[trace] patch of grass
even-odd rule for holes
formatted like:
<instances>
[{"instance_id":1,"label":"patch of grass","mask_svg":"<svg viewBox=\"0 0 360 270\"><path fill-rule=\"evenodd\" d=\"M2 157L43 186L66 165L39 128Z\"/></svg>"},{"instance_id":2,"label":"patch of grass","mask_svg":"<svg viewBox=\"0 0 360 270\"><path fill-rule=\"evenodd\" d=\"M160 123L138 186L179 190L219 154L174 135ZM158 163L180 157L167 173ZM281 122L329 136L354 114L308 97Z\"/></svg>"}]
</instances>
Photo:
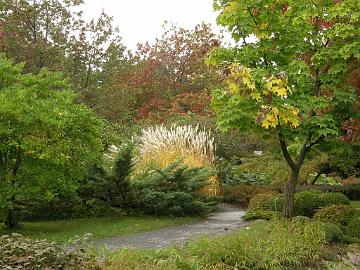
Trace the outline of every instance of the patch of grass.
<instances>
[{"instance_id":1,"label":"patch of grass","mask_svg":"<svg viewBox=\"0 0 360 270\"><path fill-rule=\"evenodd\" d=\"M197 218L191 217L121 217L117 218L89 218L65 220L51 221L26 222L21 223L19 227L11 230L0 228L0 235L9 234L16 232L29 237L32 239L47 239L48 241L65 242L76 235L81 236L87 233L91 233L94 239L98 239L110 237L127 235L154 230L162 228L186 224L191 223L197 220Z\"/></svg>"},{"instance_id":2,"label":"patch of grass","mask_svg":"<svg viewBox=\"0 0 360 270\"><path fill-rule=\"evenodd\" d=\"M360 208L360 201L351 201L350 204L352 206L358 208Z\"/></svg>"}]
</instances>

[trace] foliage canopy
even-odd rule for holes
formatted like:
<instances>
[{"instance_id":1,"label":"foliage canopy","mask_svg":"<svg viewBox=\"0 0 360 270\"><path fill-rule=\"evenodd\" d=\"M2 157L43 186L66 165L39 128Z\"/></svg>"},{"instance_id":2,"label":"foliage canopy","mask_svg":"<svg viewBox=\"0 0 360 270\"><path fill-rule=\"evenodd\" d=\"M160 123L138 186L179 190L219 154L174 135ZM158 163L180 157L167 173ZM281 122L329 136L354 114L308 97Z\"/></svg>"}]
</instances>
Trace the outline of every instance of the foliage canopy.
<instances>
[{"instance_id":1,"label":"foliage canopy","mask_svg":"<svg viewBox=\"0 0 360 270\"><path fill-rule=\"evenodd\" d=\"M227 67L226 87L214 91L212 104L218 116L218 125L223 128L255 129L268 136L277 136L283 155L292 171L291 178L286 187L289 198L289 207L285 207L288 216L292 214L293 193L301 167L310 148L328 138L335 138L340 135L342 124L349 119L356 118L356 97L353 85L349 82L352 63L360 58L360 44L359 33L360 3L355 0L334 1L330 0L302 1L274 0L251 0L243 1L215 0L214 7L221 12L218 18L218 23L228 28L239 46L231 49L216 49L212 53L208 63ZM287 145L294 142L300 144L299 150L293 155L287 150Z\"/></svg>"},{"instance_id":2,"label":"foliage canopy","mask_svg":"<svg viewBox=\"0 0 360 270\"><path fill-rule=\"evenodd\" d=\"M14 65L1 54L0 59L0 105L0 204L2 210L15 211L18 207L23 206L30 202L53 199L57 194L68 195L77 188L79 182L92 164L100 160L103 147L100 137L101 133L101 121L84 105L76 104L76 96L70 89L68 82L62 78L61 74L41 70L38 75L22 75L23 64Z\"/></svg>"}]
</instances>

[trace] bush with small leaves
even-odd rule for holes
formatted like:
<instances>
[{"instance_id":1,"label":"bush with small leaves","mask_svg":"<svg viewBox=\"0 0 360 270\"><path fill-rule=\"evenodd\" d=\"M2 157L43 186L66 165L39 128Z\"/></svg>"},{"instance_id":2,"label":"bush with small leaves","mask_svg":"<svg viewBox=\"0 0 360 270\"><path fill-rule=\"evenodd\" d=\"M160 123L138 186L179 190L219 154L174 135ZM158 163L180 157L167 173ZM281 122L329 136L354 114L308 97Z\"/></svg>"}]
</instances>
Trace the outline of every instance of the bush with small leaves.
<instances>
[{"instance_id":1,"label":"bush with small leaves","mask_svg":"<svg viewBox=\"0 0 360 270\"><path fill-rule=\"evenodd\" d=\"M344 195L340 193L323 193L317 190L307 190L295 193L294 198L294 216L302 216L313 217L316 212L320 207L325 206L336 204L337 205L345 205L349 204L349 199ZM255 195L250 201L248 209L247 217L250 218L255 219L255 217L263 215L264 213L253 211L266 211L270 210L271 211L282 212L283 207L284 203L284 198L282 194L266 193Z\"/></svg>"},{"instance_id":2,"label":"bush with small leaves","mask_svg":"<svg viewBox=\"0 0 360 270\"><path fill-rule=\"evenodd\" d=\"M311 217L314 215L320 204L320 197L322 193L321 191L313 190L308 190L296 193L295 192L294 199L294 216L299 216L297 215Z\"/></svg>"},{"instance_id":3,"label":"bush with small leaves","mask_svg":"<svg viewBox=\"0 0 360 270\"><path fill-rule=\"evenodd\" d=\"M355 242L360 242L360 210L358 210L353 216L348 224L345 229L346 236L347 235L350 239L350 241Z\"/></svg>"},{"instance_id":4,"label":"bush with small leaves","mask_svg":"<svg viewBox=\"0 0 360 270\"><path fill-rule=\"evenodd\" d=\"M84 248L78 248L80 242L78 238L75 242L70 243L71 246L64 246L54 243L50 243L45 240L32 240L21 235L13 233L12 235L4 235L0 237L0 269L19 269L26 270L59 269L86 270L98 270L100 268L95 259L85 253Z\"/></svg>"},{"instance_id":5,"label":"bush with small leaves","mask_svg":"<svg viewBox=\"0 0 360 270\"><path fill-rule=\"evenodd\" d=\"M152 171L139 176L131 181L132 197L132 207L143 214L162 215L187 216L203 216L214 210L219 199L214 196L207 196L199 192L207 183L207 180L216 172L208 168L195 168L184 165L179 160L161 169Z\"/></svg>"},{"instance_id":6,"label":"bush with small leaves","mask_svg":"<svg viewBox=\"0 0 360 270\"><path fill-rule=\"evenodd\" d=\"M299 192L303 190L314 189L319 190L323 192L336 192L344 194L344 195L351 200L360 200L360 182L359 180L355 180L355 182L350 183L352 184L343 183L343 185L301 185L297 186L296 190Z\"/></svg>"},{"instance_id":7,"label":"bush with small leaves","mask_svg":"<svg viewBox=\"0 0 360 270\"><path fill-rule=\"evenodd\" d=\"M233 186L231 185L224 185L224 190L223 197L225 202L237 204L242 206L247 207L251 199L256 195L262 193L275 193L269 187L265 186L256 185L244 184L238 184Z\"/></svg>"},{"instance_id":8,"label":"bush with small leaves","mask_svg":"<svg viewBox=\"0 0 360 270\"><path fill-rule=\"evenodd\" d=\"M272 192L270 193L263 193L255 195L250 201L248 209L248 211L263 210L277 211L281 211L282 210L283 202L283 197L281 194L277 194Z\"/></svg>"},{"instance_id":9,"label":"bush with small leaves","mask_svg":"<svg viewBox=\"0 0 360 270\"><path fill-rule=\"evenodd\" d=\"M319 209L314 216L314 218L322 222L335 224L341 227L347 226L354 215L355 213L359 211L359 210L349 205L333 205L325 207Z\"/></svg>"},{"instance_id":10,"label":"bush with small leaves","mask_svg":"<svg viewBox=\"0 0 360 270\"><path fill-rule=\"evenodd\" d=\"M323 223L323 227L325 231L325 237L326 241L330 243L337 242L343 242L345 237L343 232L339 226L335 224L329 223Z\"/></svg>"},{"instance_id":11,"label":"bush with small leaves","mask_svg":"<svg viewBox=\"0 0 360 270\"><path fill-rule=\"evenodd\" d=\"M333 205L348 205L350 204L350 200L347 197L347 196L341 193L335 192L327 192L320 195L320 204L319 206L323 207Z\"/></svg>"},{"instance_id":12,"label":"bush with small leaves","mask_svg":"<svg viewBox=\"0 0 360 270\"><path fill-rule=\"evenodd\" d=\"M309 217L305 216L296 216L291 219L293 223L294 222L298 222L303 223L311 221Z\"/></svg>"}]
</instances>

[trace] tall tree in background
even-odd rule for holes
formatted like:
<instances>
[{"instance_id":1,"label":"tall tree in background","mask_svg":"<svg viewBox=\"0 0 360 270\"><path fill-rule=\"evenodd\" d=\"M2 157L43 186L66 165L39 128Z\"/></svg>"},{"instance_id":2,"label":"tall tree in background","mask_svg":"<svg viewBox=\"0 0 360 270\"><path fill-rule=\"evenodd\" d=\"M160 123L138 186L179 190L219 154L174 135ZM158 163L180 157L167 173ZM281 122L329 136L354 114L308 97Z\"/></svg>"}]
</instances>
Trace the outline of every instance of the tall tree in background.
<instances>
[{"instance_id":1,"label":"tall tree in background","mask_svg":"<svg viewBox=\"0 0 360 270\"><path fill-rule=\"evenodd\" d=\"M81 89L90 89L97 83L109 78L107 72L111 72L111 69L117 69L116 65L121 66L125 55L125 48L121 41L117 28L112 25L113 21L112 17L108 16L103 11L97 21L93 20L87 23L81 20L79 21L80 26L75 35L70 36L68 44L69 48L67 55L67 62L65 67L70 76Z\"/></svg>"},{"instance_id":2,"label":"tall tree in background","mask_svg":"<svg viewBox=\"0 0 360 270\"><path fill-rule=\"evenodd\" d=\"M204 114L208 110L210 89L215 85L219 84L221 77L217 69L210 67L205 63L205 59L213 48L220 46L220 37L216 36L211 30L209 25L203 23L190 30L185 29L174 25L165 25L162 37L153 44L139 44L136 56L138 63L138 68L135 73L134 83L143 89L142 92L146 94L150 99L139 108L138 118L153 118L161 121L170 114L175 113L185 113L190 112Z\"/></svg>"},{"instance_id":3,"label":"tall tree in background","mask_svg":"<svg viewBox=\"0 0 360 270\"><path fill-rule=\"evenodd\" d=\"M279 142L280 148L291 172L289 179L284 186L285 200L284 214L288 217L293 216L293 202L295 189L301 168L310 149L326 140L339 137L344 121L356 118L355 107L356 97L353 85L350 83L351 65L360 58L360 2L356 0L317 0L313 1L307 0L215 0L215 8L221 12L218 18L218 23L225 26L231 31L233 38L241 44L237 48L229 49L215 50L208 61L228 68L227 88L214 91L213 106L218 116L218 125L223 128L255 129L267 136L276 136ZM286 147L294 141L302 143L296 155L291 155Z\"/></svg>"},{"instance_id":4,"label":"tall tree in background","mask_svg":"<svg viewBox=\"0 0 360 270\"><path fill-rule=\"evenodd\" d=\"M219 71L206 65L205 60L211 49L219 46L220 42L219 38L213 33L208 25L202 24L197 26L192 31L173 25L164 25L164 35L152 44L147 43L138 45L138 49L134 55L127 56L127 62L120 68L116 69L101 88L97 90L98 96L97 104L99 112L108 118L118 122L127 121L133 121L146 119L152 121L161 121L173 112L185 113L190 112L201 113L206 112L209 106L209 95L210 89L221 81Z\"/></svg>"},{"instance_id":5,"label":"tall tree in background","mask_svg":"<svg viewBox=\"0 0 360 270\"><path fill-rule=\"evenodd\" d=\"M68 0L64 1L54 0L16 0L0 3L0 51L5 53L17 63L25 62L25 72L37 73L41 68L45 67L54 71L61 71L70 77L75 87L82 90L89 90L98 82L103 80L103 66L109 59L108 53L117 50L117 59L123 59L125 48L121 42L118 31L112 24L112 18L103 12L98 20L93 20L89 22L84 21L81 11L76 12L84 1L80 0Z\"/></svg>"},{"instance_id":6,"label":"tall tree in background","mask_svg":"<svg viewBox=\"0 0 360 270\"><path fill-rule=\"evenodd\" d=\"M76 23L81 13L72 12L72 8L82 4L81 0L54 1L38 0L29 1L25 0L14 0L10 1L3 1L0 7L0 20L3 26L4 37L4 41L0 49L3 52L9 57L13 58L17 63L22 62L26 62L25 69L26 72L38 72L42 67L46 67L55 70L61 69L64 61L64 53L67 49L68 39L77 26Z\"/></svg>"}]
</instances>

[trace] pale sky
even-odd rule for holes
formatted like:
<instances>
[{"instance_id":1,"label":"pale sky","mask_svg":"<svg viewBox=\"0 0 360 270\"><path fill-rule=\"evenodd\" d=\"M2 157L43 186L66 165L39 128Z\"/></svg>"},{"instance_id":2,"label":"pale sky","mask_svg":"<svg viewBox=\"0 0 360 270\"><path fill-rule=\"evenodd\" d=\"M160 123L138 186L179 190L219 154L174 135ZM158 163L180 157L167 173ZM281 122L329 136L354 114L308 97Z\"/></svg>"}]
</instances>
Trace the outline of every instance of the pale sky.
<instances>
[{"instance_id":1,"label":"pale sky","mask_svg":"<svg viewBox=\"0 0 360 270\"><path fill-rule=\"evenodd\" d=\"M123 39L123 43L130 49L135 49L138 42L142 43L146 41L153 41L156 37L160 37L162 33L161 26L165 20L175 23L180 26L188 29L192 29L196 25L202 22L210 23L215 32L219 32L220 28L216 26L216 14L212 8L213 0L85 0L85 4L83 7L85 18L98 18L102 10L113 17L115 25L119 27L120 33Z\"/></svg>"}]
</instances>

